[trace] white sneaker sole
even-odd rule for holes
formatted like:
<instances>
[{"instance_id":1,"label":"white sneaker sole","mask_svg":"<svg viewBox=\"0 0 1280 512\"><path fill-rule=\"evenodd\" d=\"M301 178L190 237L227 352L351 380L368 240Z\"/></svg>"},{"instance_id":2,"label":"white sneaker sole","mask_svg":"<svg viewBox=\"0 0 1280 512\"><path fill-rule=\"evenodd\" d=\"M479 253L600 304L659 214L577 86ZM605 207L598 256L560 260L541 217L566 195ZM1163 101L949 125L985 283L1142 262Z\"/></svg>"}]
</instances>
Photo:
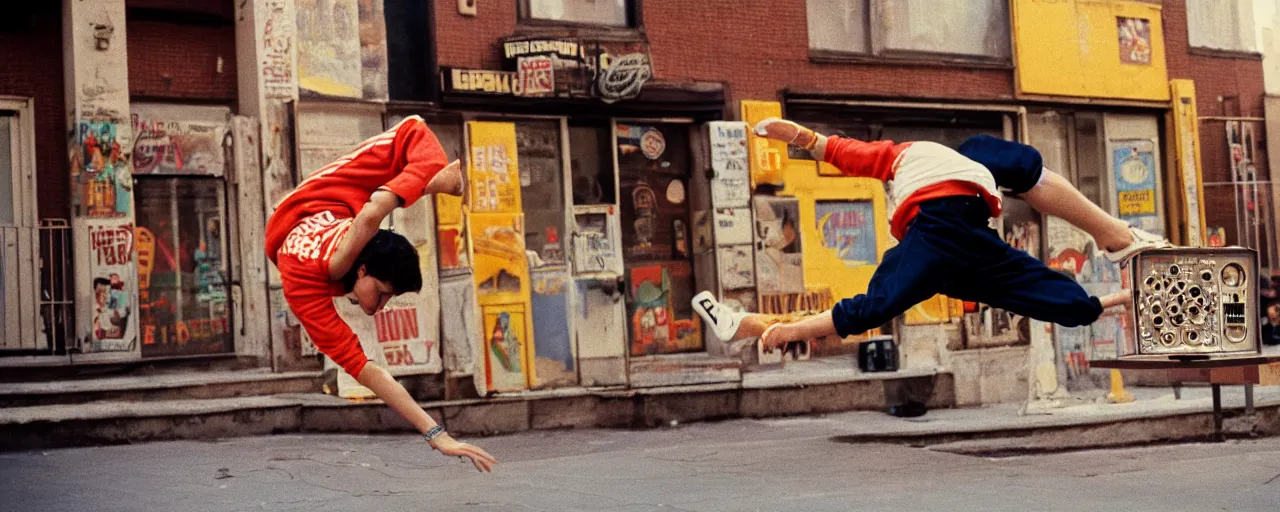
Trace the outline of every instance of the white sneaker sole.
<instances>
[{"instance_id":1,"label":"white sneaker sole","mask_svg":"<svg viewBox=\"0 0 1280 512\"><path fill-rule=\"evenodd\" d=\"M1112 263L1119 264L1126 262L1135 255L1146 250L1173 246L1169 241L1159 236L1142 230L1135 227L1129 227L1134 241L1128 246L1123 249L1114 252L1108 251L1103 251L1105 257Z\"/></svg>"}]
</instances>

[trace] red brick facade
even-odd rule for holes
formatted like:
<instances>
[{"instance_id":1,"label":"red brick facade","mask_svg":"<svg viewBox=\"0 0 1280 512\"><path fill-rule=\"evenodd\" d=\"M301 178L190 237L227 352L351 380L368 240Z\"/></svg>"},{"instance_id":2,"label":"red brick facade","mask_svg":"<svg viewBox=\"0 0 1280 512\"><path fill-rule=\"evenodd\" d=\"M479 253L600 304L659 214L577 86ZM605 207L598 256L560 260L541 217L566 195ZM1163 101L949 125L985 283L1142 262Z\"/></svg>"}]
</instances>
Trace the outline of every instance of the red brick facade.
<instances>
[{"instance_id":1,"label":"red brick facade","mask_svg":"<svg viewBox=\"0 0 1280 512\"><path fill-rule=\"evenodd\" d=\"M1260 58L1247 56L1230 57L1212 56L1189 48L1185 3L1177 1L1164 2L1163 13L1167 59L1170 79L1194 79L1197 95L1197 114L1202 117L1225 116L1256 117L1264 117L1263 99L1264 95L1263 67ZM1231 182L1224 122L1220 121L1205 121L1200 124L1201 159L1204 182ZM1210 187L1205 190L1206 225L1227 227L1228 244L1236 244L1235 233L1236 204L1228 187ZM1256 134L1260 137L1257 167L1264 177L1268 168L1263 123L1255 123Z\"/></svg>"},{"instance_id":2,"label":"red brick facade","mask_svg":"<svg viewBox=\"0 0 1280 512\"><path fill-rule=\"evenodd\" d=\"M43 218L69 218L68 168L66 146L68 128L65 107L63 73L62 23L60 7L52 1L49 7L36 10L34 26L24 30L0 32L0 59L4 64L4 70L0 74L0 94L34 98L38 217Z\"/></svg>"},{"instance_id":3,"label":"red brick facade","mask_svg":"<svg viewBox=\"0 0 1280 512\"><path fill-rule=\"evenodd\" d=\"M733 0L708 0L684 2L650 0L643 2L642 27L649 43L655 78L670 81L699 81L724 83L731 108L744 99L773 100L784 88L847 95L969 100L1010 101L1014 95L1012 69L971 69L922 65L851 63L828 64L812 62L809 57L805 0L781 0L746 4ZM493 69L500 68L499 39L529 28L519 26L515 0L480 3L478 17L461 16L451 3L437 3L435 16L440 66ZM714 23L716 30L708 30L708 23Z\"/></svg>"},{"instance_id":4,"label":"red brick facade","mask_svg":"<svg viewBox=\"0 0 1280 512\"><path fill-rule=\"evenodd\" d=\"M145 20L127 19L129 90L132 97L173 99L234 104L237 94L235 29L232 21L234 4L231 0L129 0L125 3L131 13L148 12Z\"/></svg>"}]
</instances>

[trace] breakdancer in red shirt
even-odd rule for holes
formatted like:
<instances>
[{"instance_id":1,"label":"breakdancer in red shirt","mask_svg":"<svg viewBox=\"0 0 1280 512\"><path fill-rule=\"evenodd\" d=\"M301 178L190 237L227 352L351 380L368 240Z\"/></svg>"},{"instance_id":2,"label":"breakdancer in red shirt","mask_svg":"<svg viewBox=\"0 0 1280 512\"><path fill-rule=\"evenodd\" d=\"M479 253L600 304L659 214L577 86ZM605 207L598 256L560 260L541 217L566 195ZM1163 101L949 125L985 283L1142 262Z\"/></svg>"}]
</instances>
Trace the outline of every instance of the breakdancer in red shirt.
<instances>
[{"instance_id":1,"label":"breakdancer in red shirt","mask_svg":"<svg viewBox=\"0 0 1280 512\"><path fill-rule=\"evenodd\" d=\"M426 413L390 374L367 359L355 334L339 316L332 299L344 295L370 316L382 309L392 296L421 290L422 282L418 253L404 236L378 227L396 207L409 207L425 194L440 193L464 196L466 183L458 161L448 162L443 148L421 117L411 116L393 128L362 143L356 150L315 172L279 203L266 228L266 251L281 273L285 298L318 349L415 426L431 446L445 455L469 458L479 471L490 471L497 460L477 446L456 441Z\"/></svg>"}]
</instances>

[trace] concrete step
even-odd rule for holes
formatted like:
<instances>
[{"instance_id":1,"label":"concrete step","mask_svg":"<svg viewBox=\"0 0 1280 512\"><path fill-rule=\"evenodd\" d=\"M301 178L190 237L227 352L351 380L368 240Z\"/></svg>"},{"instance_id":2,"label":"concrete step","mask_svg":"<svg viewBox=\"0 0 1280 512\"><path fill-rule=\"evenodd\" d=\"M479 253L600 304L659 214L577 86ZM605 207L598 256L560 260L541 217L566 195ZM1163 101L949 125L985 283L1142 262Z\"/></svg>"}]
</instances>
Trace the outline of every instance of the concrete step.
<instances>
[{"instance_id":1,"label":"concrete step","mask_svg":"<svg viewBox=\"0 0 1280 512\"><path fill-rule=\"evenodd\" d=\"M64 404L78 404L103 401L139 402L162 400L206 399L318 392L322 390L322 375L319 371L274 373L266 369L205 372L119 377L110 377L44 382L0 383L0 408L25 407Z\"/></svg>"},{"instance_id":2,"label":"concrete step","mask_svg":"<svg viewBox=\"0 0 1280 512\"><path fill-rule=\"evenodd\" d=\"M895 379L885 375L798 385L746 387L742 382L633 389L573 388L505 394L482 399L426 402L421 405L454 435L488 435L557 428L636 428L745 417L773 417L855 410L884 410L888 404L910 399L927 402L931 408L945 408L955 404L950 375L931 372L899 372ZM188 398L147 401L113 401L0 408L0 451L6 451L182 439L208 439L290 432L333 432L364 433L413 431L410 425L378 400L355 402L319 393L296 393L265 396L195 399ZM930 391L926 396L902 396L903 392ZM894 380L913 384L897 387L885 385Z\"/></svg>"}]
</instances>

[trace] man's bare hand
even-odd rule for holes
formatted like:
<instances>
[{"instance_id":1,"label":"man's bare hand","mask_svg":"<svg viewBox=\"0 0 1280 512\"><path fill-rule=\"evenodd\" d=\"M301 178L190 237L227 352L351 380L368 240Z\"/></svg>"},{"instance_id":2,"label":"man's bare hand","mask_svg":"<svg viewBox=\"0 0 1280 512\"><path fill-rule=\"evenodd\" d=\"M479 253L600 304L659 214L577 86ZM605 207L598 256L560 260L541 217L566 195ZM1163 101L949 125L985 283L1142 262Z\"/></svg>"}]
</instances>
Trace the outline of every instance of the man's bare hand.
<instances>
[{"instance_id":1,"label":"man's bare hand","mask_svg":"<svg viewBox=\"0 0 1280 512\"><path fill-rule=\"evenodd\" d=\"M788 332L784 324L778 323L768 327L761 336L761 342L763 347L766 352L771 352L783 346L790 341Z\"/></svg>"},{"instance_id":2,"label":"man's bare hand","mask_svg":"<svg viewBox=\"0 0 1280 512\"><path fill-rule=\"evenodd\" d=\"M433 447L446 456L468 457L479 472L491 472L493 466L497 464L497 460L480 447L465 443L456 441L448 433L443 433L432 442Z\"/></svg>"},{"instance_id":3,"label":"man's bare hand","mask_svg":"<svg viewBox=\"0 0 1280 512\"><path fill-rule=\"evenodd\" d=\"M813 131L796 123L775 117L770 117L759 122L752 128L756 135L802 147L807 145L816 136Z\"/></svg>"}]
</instances>

